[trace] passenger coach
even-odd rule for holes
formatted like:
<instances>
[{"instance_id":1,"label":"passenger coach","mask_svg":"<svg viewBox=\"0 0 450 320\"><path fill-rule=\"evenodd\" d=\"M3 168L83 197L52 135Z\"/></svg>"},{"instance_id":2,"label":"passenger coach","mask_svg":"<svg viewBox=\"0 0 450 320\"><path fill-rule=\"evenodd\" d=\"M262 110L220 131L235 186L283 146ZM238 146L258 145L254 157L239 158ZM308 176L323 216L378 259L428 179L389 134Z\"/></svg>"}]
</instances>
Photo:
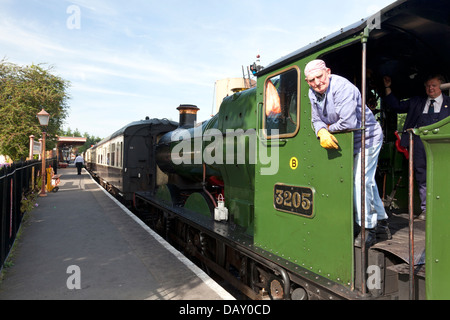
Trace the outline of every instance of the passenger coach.
<instances>
[{"instance_id":1,"label":"passenger coach","mask_svg":"<svg viewBox=\"0 0 450 320\"><path fill-rule=\"evenodd\" d=\"M106 189L114 194L118 194L128 201L133 200L133 195L137 190L142 191L155 188L156 184L157 178L164 179L164 174L158 174L154 156L154 148L161 135L177 128L178 124L166 119L148 119L134 122L125 126L86 151L86 167L91 173Z\"/></svg>"}]
</instances>

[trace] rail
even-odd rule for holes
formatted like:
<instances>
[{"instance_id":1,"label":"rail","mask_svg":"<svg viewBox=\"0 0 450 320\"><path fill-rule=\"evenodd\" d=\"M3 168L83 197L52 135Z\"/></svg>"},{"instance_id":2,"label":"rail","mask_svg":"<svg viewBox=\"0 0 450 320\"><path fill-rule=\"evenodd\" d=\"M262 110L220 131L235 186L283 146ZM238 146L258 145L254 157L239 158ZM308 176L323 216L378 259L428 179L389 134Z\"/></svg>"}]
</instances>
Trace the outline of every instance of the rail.
<instances>
[{"instance_id":1,"label":"rail","mask_svg":"<svg viewBox=\"0 0 450 320\"><path fill-rule=\"evenodd\" d=\"M37 183L40 179L40 174L42 166L41 161L37 160L30 160L32 161L19 162L4 166L0 168L0 261L0 270L2 269L13 245L21 225L24 214L31 208L31 197L39 193L40 187ZM45 162L47 167L51 166L57 168L57 163L56 159L49 159Z\"/></svg>"}]
</instances>

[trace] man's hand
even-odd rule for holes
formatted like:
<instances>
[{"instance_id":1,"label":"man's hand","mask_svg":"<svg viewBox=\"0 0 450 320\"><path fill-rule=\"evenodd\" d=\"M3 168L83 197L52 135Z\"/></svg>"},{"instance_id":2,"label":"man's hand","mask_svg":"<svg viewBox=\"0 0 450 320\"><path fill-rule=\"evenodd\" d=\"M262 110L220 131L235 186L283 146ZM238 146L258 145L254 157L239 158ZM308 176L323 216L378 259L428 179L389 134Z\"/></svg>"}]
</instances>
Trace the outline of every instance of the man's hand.
<instances>
[{"instance_id":1,"label":"man's hand","mask_svg":"<svg viewBox=\"0 0 450 320\"><path fill-rule=\"evenodd\" d=\"M319 129L318 136L320 139L320 144L323 148L328 149L337 149L339 148L338 144L338 140L324 128L320 130Z\"/></svg>"}]
</instances>

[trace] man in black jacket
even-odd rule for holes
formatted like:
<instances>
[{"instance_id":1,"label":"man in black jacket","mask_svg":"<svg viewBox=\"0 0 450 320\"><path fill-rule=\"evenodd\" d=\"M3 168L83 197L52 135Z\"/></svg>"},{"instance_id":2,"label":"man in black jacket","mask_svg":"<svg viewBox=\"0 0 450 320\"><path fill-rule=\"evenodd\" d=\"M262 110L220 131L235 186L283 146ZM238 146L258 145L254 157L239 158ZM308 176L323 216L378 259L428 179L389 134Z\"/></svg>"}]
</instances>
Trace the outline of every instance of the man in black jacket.
<instances>
[{"instance_id":1,"label":"man in black jacket","mask_svg":"<svg viewBox=\"0 0 450 320\"><path fill-rule=\"evenodd\" d=\"M450 115L450 98L443 94L440 87L446 80L440 75L433 75L428 77L425 83L425 87L427 96L422 97L418 96L400 102L394 95L391 90L391 78L387 76L384 77L384 84L386 88L386 95L385 100L388 106L394 111L398 113L407 113L400 145L405 148L409 147L409 134L405 133L406 129L427 126L442 120ZM425 220L426 208L426 153L422 142L418 136L414 136L414 168L415 176L418 186L422 212L418 218Z\"/></svg>"}]
</instances>

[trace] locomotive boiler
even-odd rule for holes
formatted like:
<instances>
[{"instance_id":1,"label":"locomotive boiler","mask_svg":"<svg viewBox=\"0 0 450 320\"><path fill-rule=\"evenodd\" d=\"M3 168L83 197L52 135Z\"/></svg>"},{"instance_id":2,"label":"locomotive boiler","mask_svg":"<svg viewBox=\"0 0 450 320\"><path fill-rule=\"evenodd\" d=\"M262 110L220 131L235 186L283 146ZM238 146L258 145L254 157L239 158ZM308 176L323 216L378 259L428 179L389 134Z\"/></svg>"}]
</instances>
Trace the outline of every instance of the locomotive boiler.
<instances>
[{"instance_id":1,"label":"locomotive boiler","mask_svg":"<svg viewBox=\"0 0 450 320\"><path fill-rule=\"evenodd\" d=\"M231 219L244 228L253 224L253 210L254 194L251 187L254 183L256 133L255 128L255 109L256 89L251 89L234 95L225 99L218 114L209 120L199 124L194 123L195 119L192 115L193 106L180 106L180 127L176 130L165 135L160 141L156 149L157 163L162 170L168 173L169 179L168 185L160 187L157 192L167 193L166 187L170 186L172 192L188 191L187 207L194 206L198 211L200 206L204 215L209 216L211 210L217 206L217 198L220 193L225 198L229 210L232 214ZM191 122L184 121L187 110L191 116Z\"/></svg>"}]
</instances>

